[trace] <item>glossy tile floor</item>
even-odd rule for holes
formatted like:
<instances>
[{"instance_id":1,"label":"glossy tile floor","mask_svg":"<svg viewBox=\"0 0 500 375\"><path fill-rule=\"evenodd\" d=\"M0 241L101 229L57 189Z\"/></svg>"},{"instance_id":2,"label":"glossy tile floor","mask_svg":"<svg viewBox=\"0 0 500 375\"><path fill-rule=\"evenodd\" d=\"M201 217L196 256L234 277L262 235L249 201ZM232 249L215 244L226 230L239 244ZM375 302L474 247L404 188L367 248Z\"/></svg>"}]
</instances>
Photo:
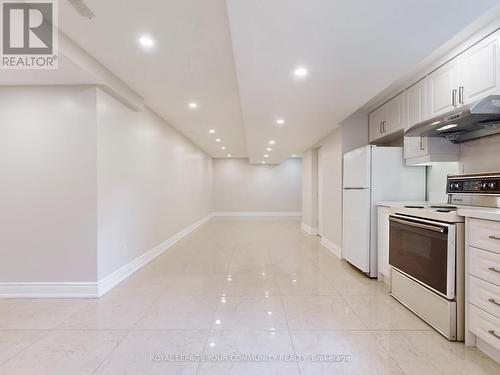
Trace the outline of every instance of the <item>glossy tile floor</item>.
<instances>
[{"instance_id":1,"label":"glossy tile floor","mask_svg":"<svg viewBox=\"0 0 500 375\"><path fill-rule=\"evenodd\" d=\"M0 374L72 374L402 374L500 374L500 367L481 353L460 343L450 343L390 297L383 283L368 279L340 260L319 244L319 240L301 232L299 223L292 220L220 219L209 222L99 300L0 300Z\"/></svg>"}]
</instances>

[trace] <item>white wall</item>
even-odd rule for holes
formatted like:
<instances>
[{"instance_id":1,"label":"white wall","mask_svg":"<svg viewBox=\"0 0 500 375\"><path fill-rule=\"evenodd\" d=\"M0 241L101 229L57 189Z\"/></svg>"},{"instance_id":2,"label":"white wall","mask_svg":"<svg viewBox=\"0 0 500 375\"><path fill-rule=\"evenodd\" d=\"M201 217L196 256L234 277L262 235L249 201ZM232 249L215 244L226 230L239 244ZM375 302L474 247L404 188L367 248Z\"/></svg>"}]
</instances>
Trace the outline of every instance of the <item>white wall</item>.
<instances>
[{"instance_id":1,"label":"white wall","mask_svg":"<svg viewBox=\"0 0 500 375\"><path fill-rule=\"evenodd\" d=\"M343 165L342 161L343 155L342 142L342 138L343 129L339 128L321 141L321 146L319 150L319 164L320 184L319 188L320 194L320 212L321 214L319 218L321 231L320 235L339 248L342 246L342 171Z\"/></svg>"},{"instance_id":2,"label":"white wall","mask_svg":"<svg viewBox=\"0 0 500 375\"><path fill-rule=\"evenodd\" d=\"M301 159L289 159L278 165L250 165L248 159L235 158L231 159L214 159L214 212L301 212Z\"/></svg>"},{"instance_id":3,"label":"white wall","mask_svg":"<svg viewBox=\"0 0 500 375\"><path fill-rule=\"evenodd\" d=\"M40 87L0 87L0 94L0 240L0 282L55 282L68 281L83 282L96 280L97 176L95 89L89 86L60 86Z\"/></svg>"},{"instance_id":4,"label":"white wall","mask_svg":"<svg viewBox=\"0 0 500 375\"><path fill-rule=\"evenodd\" d=\"M319 225L318 214L319 216L318 193L318 181L319 177L318 172L318 149L314 149L306 150L303 154L302 183L302 224L313 234L317 234Z\"/></svg>"},{"instance_id":5,"label":"white wall","mask_svg":"<svg viewBox=\"0 0 500 375\"><path fill-rule=\"evenodd\" d=\"M94 86L27 86L0 88L0 204L0 282L96 282L210 213L212 209L212 159L151 111L135 112Z\"/></svg>"},{"instance_id":6,"label":"white wall","mask_svg":"<svg viewBox=\"0 0 500 375\"><path fill-rule=\"evenodd\" d=\"M156 115L147 109L143 112L134 112L101 90L97 91L98 169L98 275L101 279L210 213L212 209L212 159Z\"/></svg>"}]
</instances>

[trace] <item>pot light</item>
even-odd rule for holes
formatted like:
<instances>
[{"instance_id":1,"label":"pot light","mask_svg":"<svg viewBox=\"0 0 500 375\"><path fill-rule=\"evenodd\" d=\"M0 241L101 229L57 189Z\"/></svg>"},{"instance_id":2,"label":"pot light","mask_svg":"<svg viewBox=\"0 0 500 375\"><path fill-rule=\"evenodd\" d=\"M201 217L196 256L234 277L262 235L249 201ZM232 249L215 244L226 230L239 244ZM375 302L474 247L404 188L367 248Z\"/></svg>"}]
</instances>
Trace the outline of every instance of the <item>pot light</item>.
<instances>
[{"instance_id":1,"label":"pot light","mask_svg":"<svg viewBox=\"0 0 500 375\"><path fill-rule=\"evenodd\" d=\"M274 140L270 140L268 143L271 145L274 145L275 143L275 141Z\"/></svg>"},{"instance_id":2,"label":"pot light","mask_svg":"<svg viewBox=\"0 0 500 375\"><path fill-rule=\"evenodd\" d=\"M283 125L285 122L285 120L281 118L280 118L276 120L276 124L279 125Z\"/></svg>"},{"instance_id":3,"label":"pot light","mask_svg":"<svg viewBox=\"0 0 500 375\"><path fill-rule=\"evenodd\" d=\"M458 126L457 124L448 124L450 125L446 125L437 129L437 131L442 131L454 128Z\"/></svg>"},{"instance_id":4,"label":"pot light","mask_svg":"<svg viewBox=\"0 0 500 375\"><path fill-rule=\"evenodd\" d=\"M217 142L221 142L221 140L222 139L218 138L214 140Z\"/></svg>"},{"instance_id":5,"label":"pot light","mask_svg":"<svg viewBox=\"0 0 500 375\"><path fill-rule=\"evenodd\" d=\"M268 158L270 156L266 154L265 153L264 158Z\"/></svg>"},{"instance_id":6,"label":"pot light","mask_svg":"<svg viewBox=\"0 0 500 375\"><path fill-rule=\"evenodd\" d=\"M195 102L190 102L188 105L189 108L194 109L198 108L198 104Z\"/></svg>"},{"instance_id":7,"label":"pot light","mask_svg":"<svg viewBox=\"0 0 500 375\"><path fill-rule=\"evenodd\" d=\"M214 129L210 129L209 132L210 134L214 134L215 132L215 130Z\"/></svg>"},{"instance_id":8,"label":"pot light","mask_svg":"<svg viewBox=\"0 0 500 375\"><path fill-rule=\"evenodd\" d=\"M231 154L227 154L227 158L231 158Z\"/></svg>"},{"instance_id":9,"label":"pot light","mask_svg":"<svg viewBox=\"0 0 500 375\"><path fill-rule=\"evenodd\" d=\"M272 151L272 148L269 147L265 150L268 151Z\"/></svg>"},{"instance_id":10,"label":"pot light","mask_svg":"<svg viewBox=\"0 0 500 375\"><path fill-rule=\"evenodd\" d=\"M222 145L221 150L225 150L226 148L227 147L223 146Z\"/></svg>"},{"instance_id":11,"label":"pot light","mask_svg":"<svg viewBox=\"0 0 500 375\"><path fill-rule=\"evenodd\" d=\"M266 164L266 161L261 161L262 164Z\"/></svg>"},{"instance_id":12,"label":"pot light","mask_svg":"<svg viewBox=\"0 0 500 375\"><path fill-rule=\"evenodd\" d=\"M155 43L153 39L151 37L144 35L139 38L139 43L144 47L149 48L153 47Z\"/></svg>"},{"instance_id":13,"label":"pot light","mask_svg":"<svg viewBox=\"0 0 500 375\"><path fill-rule=\"evenodd\" d=\"M292 158L295 158L296 156L296 154L292 154Z\"/></svg>"},{"instance_id":14,"label":"pot light","mask_svg":"<svg viewBox=\"0 0 500 375\"><path fill-rule=\"evenodd\" d=\"M294 75L299 78L303 78L307 76L308 75L308 71L307 68L303 67L296 67L294 71Z\"/></svg>"}]
</instances>

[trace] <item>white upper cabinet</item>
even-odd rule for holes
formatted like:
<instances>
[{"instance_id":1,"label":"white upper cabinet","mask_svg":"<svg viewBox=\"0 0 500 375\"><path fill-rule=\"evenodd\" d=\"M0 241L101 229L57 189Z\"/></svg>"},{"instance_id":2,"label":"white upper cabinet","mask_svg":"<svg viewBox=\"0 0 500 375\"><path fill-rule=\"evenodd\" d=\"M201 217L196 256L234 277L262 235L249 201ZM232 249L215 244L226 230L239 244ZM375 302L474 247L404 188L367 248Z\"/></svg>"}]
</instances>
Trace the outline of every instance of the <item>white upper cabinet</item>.
<instances>
[{"instance_id":1,"label":"white upper cabinet","mask_svg":"<svg viewBox=\"0 0 500 375\"><path fill-rule=\"evenodd\" d=\"M500 82L499 43L499 34L498 32L473 46L458 57L459 64L458 101L460 105L472 103L488 95L500 93Z\"/></svg>"},{"instance_id":2,"label":"white upper cabinet","mask_svg":"<svg viewBox=\"0 0 500 375\"><path fill-rule=\"evenodd\" d=\"M403 115L403 94L400 94L369 114L369 138L370 142L373 142L383 138L391 136L400 131L404 130Z\"/></svg>"},{"instance_id":3,"label":"white upper cabinet","mask_svg":"<svg viewBox=\"0 0 500 375\"><path fill-rule=\"evenodd\" d=\"M429 113L429 118L431 118L455 109L458 105L458 60L452 60L433 72L427 77L428 81L427 82L428 86L427 93Z\"/></svg>"},{"instance_id":4,"label":"white upper cabinet","mask_svg":"<svg viewBox=\"0 0 500 375\"><path fill-rule=\"evenodd\" d=\"M427 79L424 78L406 90L403 94L403 117L404 129L407 130L412 126L425 120L428 118L426 101Z\"/></svg>"},{"instance_id":5,"label":"white upper cabinet","mask_svg":"<svg viewBox=\"0 0 500 375\"><path fill-rule=\"evenodd\" d=\"M382 138L384 133L383 130L385 119L385 110L384 105L369 114L369 137L370 143L380 138Z\"/></svg>"},{"instance_id":6,"label":"white upper cabinet","mask_svg":"<svg viewBox=\"0 0 500 375\"><path fill-rule=\"evenodd\" d=\"M401 130L404 130L403 117L403 96L404 95L400 94L385 104L386 109L386 113L385 134L383 135L388 135L393 134Z\"/></svg>"}]
</instances>

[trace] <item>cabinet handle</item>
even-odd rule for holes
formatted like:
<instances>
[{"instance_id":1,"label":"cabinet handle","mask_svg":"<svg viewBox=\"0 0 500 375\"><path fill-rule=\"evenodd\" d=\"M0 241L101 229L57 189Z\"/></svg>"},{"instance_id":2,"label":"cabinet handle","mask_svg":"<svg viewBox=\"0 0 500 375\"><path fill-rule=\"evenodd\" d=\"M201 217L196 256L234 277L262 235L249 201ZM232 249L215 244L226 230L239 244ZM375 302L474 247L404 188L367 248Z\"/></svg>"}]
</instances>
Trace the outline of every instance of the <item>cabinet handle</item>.
<instances>
[{"instance_id":1,"label":"cabinet handle","mask_svg":"<svg viewBox=\"0 0 500 375\"><path fill-rule=\"evenodd\" d=\"M453 106L457 106L457 91L458 90L454 89L452 91L452 104Z\"/></svg>"},{"instance_id":2,"label":"cabinet handle","mask_svg":"<svg viewBox=\"0 0 500 375\"><path fill-rule=\"evenodd\" d=\"M458 91L459 97L459 102L460 104L464 104L464 87L462 86L459 87L459 93Z\"/></svg>"},{"instance_id":3,"label":"cabinet handle","mask_svg":"<svg viewBox=\"0 0 500 375\"><path fill-rule=\"evenodd\" d=\"M386 121L383 121L383 131L385 134L386 130Z\"/></svg>"},{"instance_id":4,"label":"cabinet handle","mask_svg":"<svg viewBox=\"0 0 500 375\"><path fill-rule=\"evenodd\" d=\"M489 302L498 306L500 306L500 303L495 300L496 299L491 298L487 300L489 301Z\"/></svg>"},{"instance_id":5,"label":"cabinet handle","mask_svg":"<svg viewBox=\"0 0 500 375\"><path fill-rule=\"evenodd\" d=\"M497 333L493 330L489 330L488 333L493 336L499 339L500 339L500 335L496 334Z\"/></svg>"},{"instance_id":6,"label":"cabinet handle","mask_svg":"<svg viewBox=\"0 0 500 375\"><path fill-rule=\"evenodd\" d=\"M383 133L382 126L382 122L380 122L379 125L379 131L381 135Z\"/></svg>"},{"instance_id":7,"label":"cabinet handle","mask_svg":"<svg viewBox=\"0 0 500 375\"><path fill-rule=\"evenodd\" d=\"M498 273L500 273L500 270L499 270L494 267L489 267L488 270Z\"/></svg>"},{"instance_id":8,"label":"cabinet handle","mask_svg":"<svg viewBox=\"0 0 500 375\"><path fill-rule=\"evenodd\" d=\"M426 149L423 147L423 137L420 137L420 150L423 151Z\"/></svg>"},{"instance_id":9,"label":"cabinet handle","mask_svg":"<svg viewBox=\"0 0 500 375\"><path fill-rule=\"evenodd\" d=\"M490 235L489 238L489 239L496 240L500 241L500 237L498 237L494 235Z\"/></svg>"}]
</instances>

